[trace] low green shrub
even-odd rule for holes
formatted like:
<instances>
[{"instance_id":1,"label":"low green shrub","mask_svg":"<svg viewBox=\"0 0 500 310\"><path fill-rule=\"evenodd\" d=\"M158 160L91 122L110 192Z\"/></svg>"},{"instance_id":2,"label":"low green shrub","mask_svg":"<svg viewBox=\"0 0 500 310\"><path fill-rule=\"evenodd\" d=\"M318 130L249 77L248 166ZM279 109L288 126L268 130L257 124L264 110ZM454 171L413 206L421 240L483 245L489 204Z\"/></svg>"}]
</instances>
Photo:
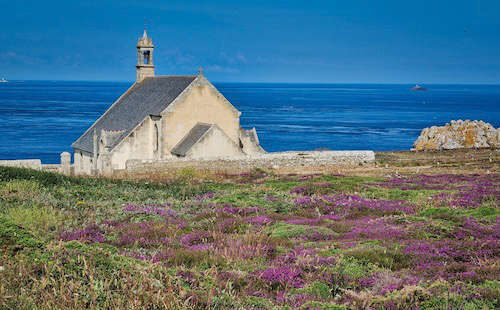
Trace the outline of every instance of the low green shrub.
<instances>
[{"instance_id":1,"label":"low green shrub","mask_svg":"<svg viewBox=\"0 0 500 310\"><path fill-rule=\"evenodd\" d=\"M333 270L341 274L347 276L351 279L357 279L363 277L365 277L378 270L378 268L372 264L368 262L360 260L352 256L346 255L341 254L338 262L333 268Z\"/></svg>"},{"instance_id":2,"label":"low green shrub","mask_svg":"<svg viewBox=\"0 0 500 310\"><path fill-rule=\"evenodd\" d=\"M344 254L355 258L356 260L377 265L380 267L389 269L394 271L406 268L410 266L412 258L408 255L403 254L399 248L393 247L389 248L378 246L369 246L365 247L357 248L347 251L345 251Z\"/></svg>"},{"instance_id":3,"label":"low green shrub","mask_svg":"<svg viewBox=\"0 0 500 310\"><path fill-rule=\"evenodd\" d=\"M422 204L428 203L428 197L431 197L433 195L450 191L428 190L404 190L391 188L371 187L367 187L361 193L363 197L374 199L395 200L404 200L413 203L421 205Z\"/></svg>"},{"instance_id":4,"label":"low green shrub","mask_svg":"<svg viewBox=\"0 0 500 310\"><path fill-rule=\"evenodd\" d=\"M336 233L326 227L318 226L312 226L295 224L291 224L282 222L278 222L269 228L269 233L272 238L287 239L289 238L304 237L310 236L314 234L320 234L326 236L332 236Z\"/></svg>"},{"instance_id":5,"label":"low green shrub","mask_svg":"<svg viewBox=\"0 0 500 310\"><path fill-rule=\"evenodd\" d=\"M8 253L14 254L20 251L27 249L39 249L43 247L43 242L36 238L22 227L11 222L7 219L0 217L0 248L4 250Z\"/></svg>"},{"instance_id":6,"label":"low green shrub","mask_svg":"<svg viewBox=\"0 0 500 310\"><path fill-rule=\"evenodd\" d=\"M28 180L20 179L22 180L15 179L10 181L0 181L0 196L7 200L14 200L21 201L28 200L32 199L40 194L41 188L40 184L35 180Z\"/></svg>"},{"instance_id":7,"label":"low green shrub","mask_svg":"<svg viewBox=\"0 0 500 310\"><path fill-rule=\"evenodd\" d=\"M227 204L231 204L240 206L244 207L249 206L261 206L259 207L271 206L272 202L266 199L266 191L256 191L253 189L247 189L236 189L231 192L216 198L212 200L217 203L222 205Z\"/></svg>"},{"instance_id":8,"label":"low green shrub","mask_svg":"<svg viewBox=\"0 0 500 310\"><path fill-rule=\"evenodd\" d=\"M59 228L63 227L66 217L61 211L50 206L32 205L34 206L28 207L23 206L21 207L8 208L4 217L12 223L29 229L30 232L35 233L38 237L45 238L51 237L51 234L55 233Z\"/></svg>"},{"instance_id":9,"label":"low green shrub","mask_svg":"<svg viewBox=\"0 0 500 310\"><path fill-rule=\"evenodd\" d=\"M303 288L292 291L293 294L300 294L305 293L317 297L315 298L323 299L327 299L333 296L330 288L328 284L321 282L314 282Z\"/></svg>"},{"instance_id":10,"label":"low green shrub","mask_svg":"<svg viewBox=\"0 0 500 310\"><path fill-rule=\"evenodd\" d=\"M431 217L431 218L442 219L458 222L464 217L474 217L480 220L484 220L492 222L496 220L496 218L500 216L500 209L492 206L484 205L477 208L469 209L456 209L449 207L437 207L427 208L418 213L420 216Z\"/></svg>"}]
</instances>

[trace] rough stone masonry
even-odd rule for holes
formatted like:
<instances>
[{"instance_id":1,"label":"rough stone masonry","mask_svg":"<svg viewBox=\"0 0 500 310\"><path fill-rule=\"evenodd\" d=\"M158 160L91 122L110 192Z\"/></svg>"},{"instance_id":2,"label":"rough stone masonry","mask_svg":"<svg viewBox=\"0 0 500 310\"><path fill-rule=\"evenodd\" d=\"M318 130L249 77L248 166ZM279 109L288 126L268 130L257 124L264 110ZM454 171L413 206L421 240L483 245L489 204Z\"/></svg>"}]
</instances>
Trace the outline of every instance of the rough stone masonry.
<instances>
[{"instance_id":1,"label":"rough stone masonry","mask_svg":"<svg viewBox=\"0 0 500 310\"><path fill-rule=\"evenodd\" d=\"M306 168L322 168L342 165L342 166L366 164L375 162L375 153L372 151L315 151L295 152L284 152L268 153L250 156L219 158L203 158L194 160L190 159L170 159L158 161L148 160L128 160L125 173L140 173L155 172L159 173L166 171L191 167L201 170L206 170L231 173L236 173L245 172L257 168L288 171L289 172Z\"/></svg>"}]
</instances>

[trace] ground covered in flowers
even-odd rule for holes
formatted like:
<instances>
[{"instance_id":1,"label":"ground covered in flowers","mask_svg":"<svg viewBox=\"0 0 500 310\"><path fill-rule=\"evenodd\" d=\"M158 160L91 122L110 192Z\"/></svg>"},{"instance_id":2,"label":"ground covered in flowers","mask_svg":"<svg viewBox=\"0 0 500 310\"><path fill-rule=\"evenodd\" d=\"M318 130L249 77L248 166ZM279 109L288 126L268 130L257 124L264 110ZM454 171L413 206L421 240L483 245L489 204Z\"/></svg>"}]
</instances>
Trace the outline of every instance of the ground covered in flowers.
<instances>
[{"instance_id":1,"label":"ground covered in flowers","mask_svg":"<svg viewBox=\"0 0 500 310\"><path fill-rule=\"evenodd\" d=\"M498 309L500 292L500 174L476 174L402 175L382 177L331 175L273 175L260 170L247 174L218 176L214 179L198 179L190 170L167 182L121 181L86 178L72 178L20 169L0 168L0 308L33 308L264 309Z\"/></svg>"}]
</instances>

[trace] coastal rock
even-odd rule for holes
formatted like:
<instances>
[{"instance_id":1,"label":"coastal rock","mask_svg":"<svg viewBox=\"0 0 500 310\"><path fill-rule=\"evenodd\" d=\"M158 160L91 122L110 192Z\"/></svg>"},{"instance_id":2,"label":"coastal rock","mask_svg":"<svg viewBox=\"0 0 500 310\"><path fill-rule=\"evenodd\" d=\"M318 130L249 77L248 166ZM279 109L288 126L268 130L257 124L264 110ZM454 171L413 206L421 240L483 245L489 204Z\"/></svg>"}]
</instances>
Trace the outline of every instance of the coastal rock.
<instances>
[{"instance_id":1,"label":"coastal rock","mask_svg":"<svg viewBox=\"0 0 500 310\"><path fill-rule=\"evenodd\" d=\"M443 126L434 126L423 129L420 135L413 145L415 150L440 150L447 149L470 148L486 148L491 147L496 148L500 148L500 128L496 129L490 124L482 121L458 120L453 120Z\"/></svg>"}]
</instances>

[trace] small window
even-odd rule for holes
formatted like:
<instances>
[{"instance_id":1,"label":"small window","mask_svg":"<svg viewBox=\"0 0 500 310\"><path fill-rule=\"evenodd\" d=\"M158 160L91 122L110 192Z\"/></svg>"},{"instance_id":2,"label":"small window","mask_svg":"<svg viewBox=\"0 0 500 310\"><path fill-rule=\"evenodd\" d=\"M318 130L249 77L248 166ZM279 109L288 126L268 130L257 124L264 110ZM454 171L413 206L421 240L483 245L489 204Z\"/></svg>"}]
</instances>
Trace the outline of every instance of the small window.
<instances>
[{"instance_id":1,"label":"small window","mask_svg":"<svg viewBox=\"0 0 500 310\"><path fill-rule=\"evenodd\" d=\"M154 152L157 152L159 147L159 132L157 124L155 124L154 127L153 139L154 147Z\"/></svg>"}]
</instances>

